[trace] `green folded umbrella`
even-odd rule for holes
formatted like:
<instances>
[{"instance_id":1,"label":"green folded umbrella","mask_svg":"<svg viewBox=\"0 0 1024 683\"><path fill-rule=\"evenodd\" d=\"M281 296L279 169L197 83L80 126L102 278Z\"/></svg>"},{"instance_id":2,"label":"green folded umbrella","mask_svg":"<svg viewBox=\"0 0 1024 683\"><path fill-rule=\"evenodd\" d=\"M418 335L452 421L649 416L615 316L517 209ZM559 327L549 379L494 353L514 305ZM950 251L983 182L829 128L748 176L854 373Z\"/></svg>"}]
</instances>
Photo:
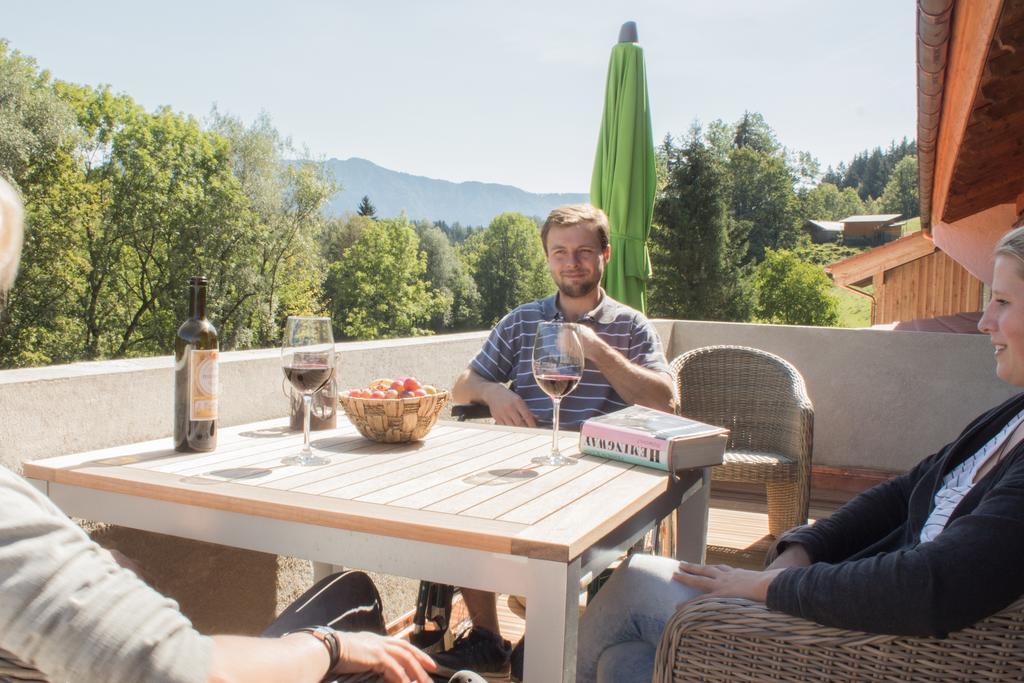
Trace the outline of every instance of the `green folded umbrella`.
<instances>
[{"instance_id":1,"label":"green folded umbrella","mask_svg":"<svg viewBox=\"0 0 1024 683\"><path fill-rule=\"evenodd\" d=\"M591 203L607 212L610 222L611 258L605 272L603 285L610 296L646 313L646 283L652 273L646 243L650 228L655 195L656 171L643 51L636 43L635 23L626 22L620 35L620 41L612 50L608 71L605 102L590 191Z\"/></svg>"}]
</instances>

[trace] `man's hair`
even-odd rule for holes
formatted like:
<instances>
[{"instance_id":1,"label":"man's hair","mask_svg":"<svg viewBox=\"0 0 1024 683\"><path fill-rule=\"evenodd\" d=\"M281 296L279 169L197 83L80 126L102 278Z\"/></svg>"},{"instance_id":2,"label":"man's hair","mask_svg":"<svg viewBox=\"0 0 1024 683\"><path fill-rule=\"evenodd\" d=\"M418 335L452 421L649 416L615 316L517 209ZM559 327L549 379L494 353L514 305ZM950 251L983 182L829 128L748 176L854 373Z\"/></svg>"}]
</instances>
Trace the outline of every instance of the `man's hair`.
<instances>
[{"instance_id":1,"label":"man's hair","mask_svg":"<svg viewBox=\"0 0 1024 683\"><path fill-rule=\"evenodd\" d=\"M21 201L16 191L0 176L0 295L8 291L13 284L17 271L20 258L23 239L23 211Z\"/></svg>"},{"instance_id":2,"label":"man's hair","mask_svg":"<svg viewBox=\"0 0 1024 683\"><path fill-rule=\"evenodd\" d=\"M568 227L583 224L589 224L594 226L597 232L602 250L609 246L609 223L607 215L600 209L589 204L576 204L563 206L555 209L549 214L541 229L541 238L546 253L547 249L547 235L552 227Z\"/></svg>"}]
</instances>

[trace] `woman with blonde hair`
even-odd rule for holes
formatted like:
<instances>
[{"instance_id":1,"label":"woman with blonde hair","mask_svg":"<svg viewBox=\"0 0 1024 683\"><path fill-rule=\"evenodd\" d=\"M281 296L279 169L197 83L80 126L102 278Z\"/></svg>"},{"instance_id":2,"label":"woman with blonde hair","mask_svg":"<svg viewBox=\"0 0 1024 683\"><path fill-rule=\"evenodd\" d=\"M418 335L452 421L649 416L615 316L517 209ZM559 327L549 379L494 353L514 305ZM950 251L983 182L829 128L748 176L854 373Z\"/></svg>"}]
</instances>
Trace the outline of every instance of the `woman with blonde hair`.
<instances>
[{"instance_id":1,"label":"woman with blonde hair","mask_svg":"<svg viewBox=\"0 0 1024 683\"><path fill-rule=\"evenodd\" d=\"M704 594L745 598L766 603L767 607L826 625L883 634L940 636L965 628L1007 607L1024 593L1024 392L975 418L953 442L900 476L864 492L830 516L783 534L777 546L778 556L764 571L750 571L721 565L705 566L646 556L634 556L616 571L587 610L580 625L578 682L650 680L656 648L665 625L679 604ZM978 326L992 341L998 378L1024 388L1024 228L1018 227L1002 237L995 250L992 295Z\"/></svg>"}]
</instances>

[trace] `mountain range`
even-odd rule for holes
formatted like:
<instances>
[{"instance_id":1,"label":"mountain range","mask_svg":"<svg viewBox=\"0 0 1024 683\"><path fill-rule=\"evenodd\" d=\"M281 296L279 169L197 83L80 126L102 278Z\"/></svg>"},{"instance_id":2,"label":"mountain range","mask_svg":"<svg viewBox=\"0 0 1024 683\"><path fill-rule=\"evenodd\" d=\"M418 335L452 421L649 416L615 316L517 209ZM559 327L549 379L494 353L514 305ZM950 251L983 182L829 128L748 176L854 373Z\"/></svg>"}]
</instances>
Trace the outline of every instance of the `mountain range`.
<instances>
[{"instance_id":1,"label":"mountain range","mask_svg":"<svg viewBox=\"0 0 1024 683\"><path fill-rule=\"evenodd\" d=\"M508 185L468 181L456 183L386 169L364 159L356 158L341 160L332 158L324 163L343 189L332 197L325 210L328 215L335 216L356 211L364 194L369 197L376 210L376 215L382 218L398 216L403 210L411 220L428 219L434 221L442 220L450 224L457 222L467 226L486 226L498 214L509 211L519 212L528 216L545 216L554 208L561 205L589 201L589 195L582 193L533 193Z\"/></svg>"}]
</instances>

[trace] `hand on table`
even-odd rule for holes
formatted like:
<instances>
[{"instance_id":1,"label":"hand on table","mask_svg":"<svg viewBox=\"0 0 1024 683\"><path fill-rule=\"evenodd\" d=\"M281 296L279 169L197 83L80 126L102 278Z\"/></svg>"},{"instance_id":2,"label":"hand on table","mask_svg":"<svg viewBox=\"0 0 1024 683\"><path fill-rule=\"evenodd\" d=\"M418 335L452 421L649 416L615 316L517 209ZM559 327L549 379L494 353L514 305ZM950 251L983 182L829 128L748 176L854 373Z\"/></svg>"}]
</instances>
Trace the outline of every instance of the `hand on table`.
<instances>
[{"instance_id":1,"label":"hand on table","mask_svg":"<svg viewBox=\"0 0 1024 683\"><path fill-rule=\"evenodd\" d=\"M740 597L762 602L766 600L768 587L774 578L783 571L782 568L759 571L740 569L724 565L704 565L681 562L673 576L674 580L709 595L725 597Z\"/></svg>"},{"instance_id":2,"label":"hand on table","mask_svg":"<svg viewBox=\"0 0 1024 683\"><path fill-rule=\"evenodd\" d=\"M336 632L341 646L341 655L338 665L332 673L337 674L355 673L369 671L381 674L384 680L390 683L404 683L411 681L418 683L432 683L428 672L436 671L436 665L430 657L406 641L397 638L380 636L369 632Z\"/></svg>"},{"instance_id":3,"label":"hand on table","mask_svg":"<svg viewBox=\"0 0 1024 683\"><path fill-rule=\"evenodd\" d=\"M518 395L503 385L495 384L489 388L485 399L492 416L497 424L502 425L533 427L537 426L536 420L523 399Z\"/></svg>"}]
</instances>

